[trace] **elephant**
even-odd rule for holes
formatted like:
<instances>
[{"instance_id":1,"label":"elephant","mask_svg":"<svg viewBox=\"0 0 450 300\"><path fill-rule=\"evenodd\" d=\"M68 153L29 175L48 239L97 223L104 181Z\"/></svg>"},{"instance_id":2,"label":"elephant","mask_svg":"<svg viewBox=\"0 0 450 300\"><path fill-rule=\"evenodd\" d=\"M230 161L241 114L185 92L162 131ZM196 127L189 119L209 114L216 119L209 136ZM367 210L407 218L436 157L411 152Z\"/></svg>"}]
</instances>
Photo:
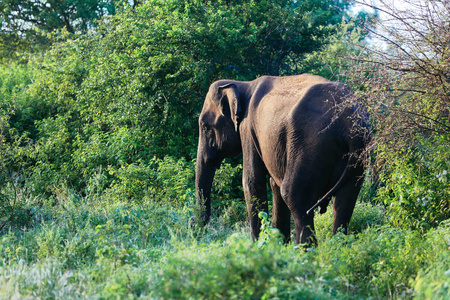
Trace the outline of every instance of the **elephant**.
<instances>
[{"instance_id":1,"label":"elephant","mask_svg":"<svg viewBox=\"0 0 450 300\"><path fill-rule=\"evenodd\" d=\"M333 234L341 228L346 233L363 180L365 165L359 157L365 151L370 140L370 127L365 107L356 101L346 101L354 98L352 90L342 83L330 81L320 76L302 74L290 76L263 76L251 81L220 80L211 84L199 117L199 136L196 166L196 188L197 204L202 211L201 222L205 225L211 218L211 189L216 169L220 168L223 159L234 157L242 153L242 181L253 240L258 239L261 225L258 213L262 211L268 212L267 180L269 179L273 195L272 226L279 229L286 243L290 241L291 214L294 220L296 243L309 245L317 243L314 233L314 209L320 206L320 213L325 212L328 205L334 195L334 211Z\"/></svg>"}]
</instances>

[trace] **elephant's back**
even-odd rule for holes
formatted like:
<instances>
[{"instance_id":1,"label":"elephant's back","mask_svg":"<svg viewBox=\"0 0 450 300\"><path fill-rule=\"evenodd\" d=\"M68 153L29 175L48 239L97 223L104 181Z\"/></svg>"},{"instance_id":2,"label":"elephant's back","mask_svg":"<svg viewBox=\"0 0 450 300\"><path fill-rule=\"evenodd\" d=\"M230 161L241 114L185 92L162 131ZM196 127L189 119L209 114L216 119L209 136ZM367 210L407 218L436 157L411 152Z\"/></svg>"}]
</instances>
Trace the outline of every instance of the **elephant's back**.
<instances>
[{"instance_id":1,"label":"elephant's back","mask_svg":"<svg viewBox=\"0 0 450 300\"><path fill-rule=\"evenodd\" d=\"M257 111L256 116L264 116L265 119L268 119L272 116L278 119L282 118L283 119L287 118L289 113L296 109L307 98L306 96L313 87L319 85L333 83L322 77L306 74L290 76L283 77L265 76L259 78L253 82L254 86L252 93L251 110Z\"/></svg>"},{"instance_id":2,"label":"elephant's back","mask_svg":"<svg viewBox=\"0 0 450 300\"><path fill-rule=\"evenodd\" d=\"M250 109L249 109L252 119L259 124L258 127L268 131L293 130L302 131L302 128L309 127L314 124L321 127L328 126L333 116L332 114L336 111L335 107L342 103L344 98L351 94L351 90L342 84L330 81L322 77L306 74L282 77L265 76L257 80L258 87L254 91Z\"/></svg>"},{"instance_id":3,"label":"elephant's back","mask_svg":"<svg viewBox=\"0 0 450 300\"><path fill-rule=\"evenodd\" d=\"M346 118L350 112L349 107L346 102L351 96L353 94L351 90L343 84L329 81L328 82L318 83L311 83L306 86L303 86L299 88L301 90L295 100L295 102L292 106L288 117L294 122L296 122L300 119L311 124L319 122L330 123L330 120L336 120Z\"/></svg>"},{"instance_id":4,"label":"elephant's back","mask_svg":"<svg viewBox=\"0 0 450 300\"><path fill-rule=\"evenodd\" d=\"M329 81L324 82L309 82L297 88L299 92L295 98L291 98L292 102L285 117L284 125L286 129L287 137L293 147L301 148L307 152L307 149L316 149L322 147L330 148L331 152L337 152L346 151L351 128L350 119L351 110L344 103L351 94L351 90L342 84ZM329 145L334 145L335 149L331 149Z\"/></svg>"}]
</instances>

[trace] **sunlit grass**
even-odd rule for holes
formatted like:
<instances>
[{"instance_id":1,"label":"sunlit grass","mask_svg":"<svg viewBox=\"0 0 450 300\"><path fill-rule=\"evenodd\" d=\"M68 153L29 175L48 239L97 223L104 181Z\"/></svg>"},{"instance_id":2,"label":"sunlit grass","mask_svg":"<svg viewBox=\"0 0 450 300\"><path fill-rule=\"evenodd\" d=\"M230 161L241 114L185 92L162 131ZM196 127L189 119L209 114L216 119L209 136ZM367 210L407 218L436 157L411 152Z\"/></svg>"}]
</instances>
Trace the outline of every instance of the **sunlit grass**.
<instances>
[{"instance_id":1,"label":"sunlit grass","mask_svg":"<svg viewBox=\"0 0 450 300\"><path fill-rule=\"evenodd\" d=\"M214 217L209 225L203 228L189 227L189 219L192 213L188 207L175 209L160 203L149 202L133 205L118 202L101 205L83 200L47 208L46 217L30 223L26 230L13 229L0 235L0 299L53 298L75 299L116 298L152 298L175 299L179 298L204 299L230 298L251 299L363 299L431 298L435 295L448 296L450 260L449 250L450 230L446 223L424 235L415 231L395 228L383 223L384 209L364 203L357 204L349 235L330 235L332 216L330 212L316 218L319 245L310 252L292 244L266 243L253 243L246 221L231 224L225 212Z\"/></svg>"}]
</instances>

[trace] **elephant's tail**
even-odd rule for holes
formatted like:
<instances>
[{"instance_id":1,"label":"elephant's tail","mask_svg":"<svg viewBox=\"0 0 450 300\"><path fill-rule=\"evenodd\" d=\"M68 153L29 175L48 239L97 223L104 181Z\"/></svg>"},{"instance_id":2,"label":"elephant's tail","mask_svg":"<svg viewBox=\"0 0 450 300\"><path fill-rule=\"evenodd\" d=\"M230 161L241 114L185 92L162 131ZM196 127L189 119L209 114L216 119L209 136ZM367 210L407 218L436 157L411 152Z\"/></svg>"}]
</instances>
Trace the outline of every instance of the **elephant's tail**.
<instances>
[{"instance_id":1,"label":"elephant's tail","mask_svg":"<svg viewBox=\"0 0 450 300\"><path fill-rule=\"evenodd\" d=\"M329 198L336 192L341 185L341 184L345 179L347 172L349 168L351 159L349 158L347 162L347 164L341 176L335 185L321 198L317 201L315 205L310 208L307 212L307 215L310 215L314 210L316 208L323 205L325 202L327 206L328 204ZM321 209L321 213L325 212L325 210Z\"/></svg>"}]
</instances>

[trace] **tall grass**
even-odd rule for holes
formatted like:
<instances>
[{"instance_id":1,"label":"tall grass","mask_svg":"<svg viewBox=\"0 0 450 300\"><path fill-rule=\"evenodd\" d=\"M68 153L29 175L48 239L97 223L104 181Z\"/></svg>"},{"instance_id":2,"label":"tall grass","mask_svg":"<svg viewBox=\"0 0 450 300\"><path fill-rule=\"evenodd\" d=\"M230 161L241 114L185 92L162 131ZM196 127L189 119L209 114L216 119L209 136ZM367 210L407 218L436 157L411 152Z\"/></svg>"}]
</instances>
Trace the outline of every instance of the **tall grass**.
<instances>
[{"instance_id":1,"label":"tall grass","mask_svg":"<svg viewBox=\"0 0 450 300\"><path fill-rule=\"evenodd\" d=\"M193 228L188 225L194 203L173 206L149 199L138 203L101 201L97 199L83 198L66 192L55 198L52 206L45 206L31 213L26 229L12 226L0 235L0 299L7 299L81 299L131 298L182 299L399 299L407 298L442 299L449 296L450 268L450 224L446 223L423 234L413 230L395 228L384 222L384 209L364 203L357 205L348 237L342 234L331 236L332 213L317 217L318 246L308 252L292 244L286 245L269 241L277 237L269 232L266 243L256 243L251 240L247 223L242 221L232 222L228 216L230 208L224 208L205 228ZM29 199L29 208L34 207L36 199ZM232 211L240 206L231 203Z\"/></svg>"}]
</instances>

